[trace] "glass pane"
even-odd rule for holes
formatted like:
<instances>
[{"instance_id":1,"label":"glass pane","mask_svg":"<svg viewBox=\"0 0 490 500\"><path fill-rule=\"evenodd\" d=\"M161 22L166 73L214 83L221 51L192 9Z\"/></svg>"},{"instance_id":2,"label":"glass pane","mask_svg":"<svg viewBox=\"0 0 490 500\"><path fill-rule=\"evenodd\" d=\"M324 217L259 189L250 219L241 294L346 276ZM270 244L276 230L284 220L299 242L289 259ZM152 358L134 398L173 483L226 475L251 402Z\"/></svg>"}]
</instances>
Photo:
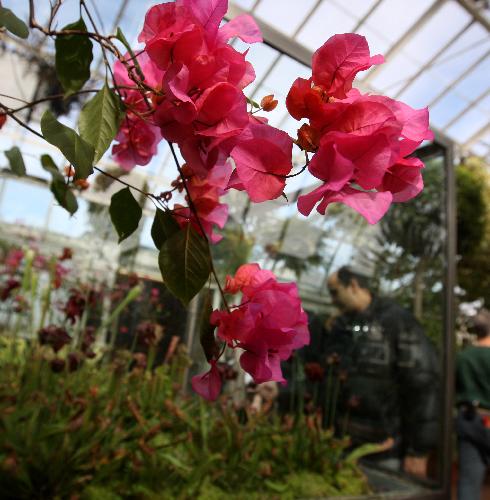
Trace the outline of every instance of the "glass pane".
<instances>
[{"instance_id":1,"label":"glass pane","mask_svg":"<svg viewBox=\"0 0 490 500\"><path fill-rule=\"evenodd\" d=\"M309 17L309 12L315 4L316 0L303 0L300 2L291 2L285 9L283 0L262 0L255 9L254 13L257 17L285 34L292 35L301 24L306 17Z\"/></svg>"},{"instance_id":2,"label":"glass pane","mask_svg":"<svg viewBox=\"0 0 490 500\"><path fill-rule=\"evenodd\" d=\"M356 24L356 19L351 15L335 5L334 3L325 0L316 10L314 15L309 20L296 38L300 42L310 49L315 50L323 44L331 36L338 33L350 32Z\"/></svg>"}]
</instances>

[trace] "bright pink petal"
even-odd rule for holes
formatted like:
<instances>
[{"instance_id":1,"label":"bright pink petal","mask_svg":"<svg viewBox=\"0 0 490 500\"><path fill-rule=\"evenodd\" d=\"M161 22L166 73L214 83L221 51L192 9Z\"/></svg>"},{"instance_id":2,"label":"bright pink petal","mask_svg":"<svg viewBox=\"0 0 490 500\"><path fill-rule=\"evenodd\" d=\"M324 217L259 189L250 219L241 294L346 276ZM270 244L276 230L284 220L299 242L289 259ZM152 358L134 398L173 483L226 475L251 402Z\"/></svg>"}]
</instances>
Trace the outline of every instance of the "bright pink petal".
<instances>
[{"instance_id":1,"label":"bright pink petal","mask_svg":"<svg viewBox=\"0 0 490 500\"><path fill-rule=\"evenodd\" d=\"M319 200L320 202L316 210L321 214L325 214L326 209L330 203L339 202L348 205L362 215L371 224L377 223L384 215L388 209L392 201L393 197L390 192L384 192L360 191L347 186L340 192L329 191L324 185L308 194L298 198L298 209L303 215L308 215Z\"/></svg>"},{"instance_id":2,"label":"bright pink petal","mask_svg":"<svg viewBox=\"0 0 490 500\"><path fill-rule=\"evenodd\" d=\"M243 14L234 18L219 29L218 34L218 41L224 43L236 36L246 43L251 43L262 42L263 40L260 29L251 15Z\"/></svg>"},{"instance_id":3,"label":"bright pink petal","mask_svg":"<svg viewBox=\"0 0 490 500\"><path fill-rule=\"evenodd\" d=\"M394 137L391 141L386 134L382 133L375 134L371 136L359 136L342 133L331 133L326 136L329 140L336 141L338 149L343 156L350 159L355 167L355 175L352 176L354 182L360 185L363 189L368 190L376 188L381 182L386 172L395 159L399 156L399 142Z\"/></svg>"},{"instance_id":4,"label":"bright pink petal","mask_svg":"<svg viewBox=\"0 0 490 500\"><path fill-rule=\"evenodd\" d=\"M337 107L342 111L340 114L332 114L335 118L330 123L323 128L324 132L333 131L337 131L349 133L357 135L371 135L382 130L384 130L392 135L399 135L403 126L397 120L391 109L383 103L371 99L371 96L365 96L345 106L342 102L324 107L333 109Z\"/></svg>"},{"instance_id":5,"label":"bright pink petal","mask_svg":"<svg viewBox=\"0 0 490 500\"><path fill-rule=\"evenodd\" d=\"M359 213L371 224L376 224L386 213L392 201L392 194L388 192L367 192L359 191L355 189L347 187L341 193L337 193L328 200L325 197L317 209L321 213L325 213L326 206L332 202L341 202L351 207Z\"/></svg>"},{"instance_id":6,"label":"bright pink petal","mask_svg":"<svg viewBox=\"0 0 490 500\"><path fill-rule=\"evenodd\" d=\"M354 171L354 165L351 159L346 158L339 153L337 145L333 142L328 142L321 145L319 149L314 155L308 166L310 173L319 179L323 180L328 185L328 189L334 191L338 191L353 177Z\"/></svg>"},{"instance_id":7,"label":"bright pink petal","mask_svg":"<svg viewBox=\"0 0 490 500\"><path fill-rule=\"evenodd\" d=\"M198 132L199 135L214 137L218 137L222 139L239 134L247 124L249 120L246 108L246 101L244 95L239 89L228 83L220 83L206 90L200 98L196 101L196 105L199 109L198 118L200 126Z\"/></svg>"},{"instance_id":8,"label":"bright pink petal","mask_svg":"<svg viewBox=\"0 0 490 500\"><path fill-rule=\"evenodd\" d=\"M383 191L390 191L393 195L393 202L404 202L413 198L422 191L424 185L421 170L424 166L423 162L417 158L400 159L396 164L391 167L384 177L382 185L379 189Z\"/></svg>"},{"instance_id":9,"label":"bright pink petal","mask_svg":"<svg viewBox=\"0 0 490 500\"><path fill-rule=\"evenodd\" d=\"M283 191L285 184L285 176L292 170L292 140L287 134L268 125L260 124L250 124L242 138L230 153L236 165L237 174L252 201L260 202L277 198Z\"/></svg>"},{"instance_id":10,"label":"bright pink petal","mask_svg":"<svg viewBox=\"0 0 490 500\"><path fill-rule=\"evenodd\" d=\"M293 83L288 93L286 100L286 106L291 116L297 120L310 117L314 108L322 105L320 96L318 94L312 93L311 86L311 79L307 80L302 78L297 78Z\"/></svg>"},{"instance_id":11,"label":"bright pink petal","mask_svg":"<svg viewBox=\"0 0 490 500\"><path fill-rule=\"evenodd\" d=\"M222 382L220 374L215 362L211 362L211 367L209 371L192 377L191 383L194 391L207 400L211 401L215 401L218 397L221 391Z\"/></svg>"},{"instance_id":12,"label":"bright pink petal","mask_svg":"<svg viewBox=\"0 0 490 500\"><path fill-rule=\"evenodd\" d=\"M175 13L176 9L176 4L173 2L157 4L148 10L145 16L145 20L143 29L138 37L138 41L144 43L158 36L164 28L175 23L176 17Z\"/></svg>"},{"instance_id":13,"label":"bright pink petal","mask_svg":"<svg viewBox=\"0 0 490 500\"><path fill-rule=\"evenodd\" d=\"M328 95L341 99L345 98L352 87L352 83L357 73L367 69L373 65L382 63L384 59L381 55L371 57L369 51L369 47L366 40L363 36L350 33L335 35L328 40L323 46L314 53L312 61L313 77L313 81L318 85L322 85L325 89Z\"/></svg>"},{"instance_id":14,"label":"bright pink petal","mask_svg":"<svg viewBox=\"0 0 490 500\"><path fill-rule=\"evenodd\" d=\"M215 35L222 20L228 9L228 0L179 0L178 4L183 6L189 9L207 32L212 36Z\"/></svg>"},{"instance_id":15,"label":"bright pink petal","mask_svg":"<svg viewBox=\"0 0 490 500\"><path fill-rule=\"evenodd\" d=\"M309 215L319 201L324 197L325 193L332 193L328 185L323 184L314 190L304 195L299 196L297 203L298 211L305 216Z\"/></svg>"},{"instance_id":16,"label":"bright pink petal","mask_svg":"<svg viewBox=\"0 0 490 500\"><path fill-rule=\"evenodd\" d=\"M428 140L433 139L433 133L429 129L429 117L428 108L415 109L400 101L395 100L385 96L369 96L369 100L381 103L388 107L393 113L400 124L402 125L401 136L408 140L419 144L424 140Z\"/></svg>"},{"instance_id":17,"label":"bright pink petal","mask_svg":"<svg viewBox=\"0 0 490 500\"><path fill-rule=\"evenodd\" d=\"M250 264L245 264L239 267L234 277L228 275L226 278L225 292L233 294L243 290L244 287L252 286L256 288L271 279L275 279L274 274L270 271L260 269L259 264L254 263Z\"/></svg>"},{"instance_id":18,"label":"bright pink petal","mask_svg":"<svg viewBox=\"0 0 490 500\"><path fill-rule=\"evenodd\" d=\"M167 99L171 101L173 105L172 109L172 114L179 123L186 124L190 123L197 117L197 110L193 101L187 93L189 89L189 71L187 67L179 63L175 63L166 71L163 83L163 88L166 93Z\"/></svg>"}]
</instances>

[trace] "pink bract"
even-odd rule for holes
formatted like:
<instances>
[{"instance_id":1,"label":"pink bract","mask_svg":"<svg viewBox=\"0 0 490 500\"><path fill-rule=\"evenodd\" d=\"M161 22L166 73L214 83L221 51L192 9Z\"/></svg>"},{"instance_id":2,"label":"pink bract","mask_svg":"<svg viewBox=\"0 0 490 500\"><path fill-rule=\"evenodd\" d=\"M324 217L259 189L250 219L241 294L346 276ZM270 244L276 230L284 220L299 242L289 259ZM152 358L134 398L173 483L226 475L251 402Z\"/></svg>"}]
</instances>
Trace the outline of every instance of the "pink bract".
<instances>
[{"instance_id":1,"label":"pink bract","mask_svg":"<svg viewBox=\"0 0 490 500\"><path fill-rule=\"evenodd\" d=\"M309 343L309 333L307 325L307 315L302 309L296 283L278 283L273 273L261 270L259 264L247 264L239 268L235 276L227 278L227 292L242 291L243 297L240 305L232 311L214 311L211 317L211 323L217 325L217 335L231 347L239 347L245 351L240 358L241 367L251 375L256 383L271 381L284 382L280 362L289 358L294 350L300 348Z\"/></svg>"},{"instance_id":2,"label":"pink bract","mask_svg":"<svg viewBox=\"0 0 490 500\"><path fill-rule=\"evenodd\" d=\"M318 203L317 211L323 214L330 203L341 202L355 209L371 223L376 223L387 211L391 202L407 201L417 195L423 187L421 172L422 161L407 158L422 142L433 137L429 124L427 109L416 110L405 104L384 96L364 95L352 87L352 82L358 72L383 61L381 56L370 57L368 45L364 37L354 34L334 35L313 56L313 76L308 80L299 78L293 84L287 97L286 104L291 115L297 119L307 118L310 122L300 129L299 142L314 153L308 167L311 174L323 182L321 186L298 199L298 210L307 216Z\"/></svg>"},{"instance_id":3,"label":"pink bract","mask_svg":"<svg viewBox=\"0 0 490 500\"><path fill-rule=\"evenodd\" d=\"M216 364L216 360L211 360L211 367L209 371L192 377L191 382L194 391L200 395L205 399L211 401L215 401L218 397L221 391L222 381L221 376Z\"/></svg>"}]
</instances>

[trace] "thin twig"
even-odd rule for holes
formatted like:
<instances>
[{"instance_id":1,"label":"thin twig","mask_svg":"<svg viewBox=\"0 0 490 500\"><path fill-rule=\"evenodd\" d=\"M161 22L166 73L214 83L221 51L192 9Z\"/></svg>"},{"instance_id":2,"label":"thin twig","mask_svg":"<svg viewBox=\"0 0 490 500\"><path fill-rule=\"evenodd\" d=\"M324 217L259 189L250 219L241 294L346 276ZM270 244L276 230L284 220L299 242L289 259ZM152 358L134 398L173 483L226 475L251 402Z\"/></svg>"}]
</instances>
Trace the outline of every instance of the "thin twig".
<instances>
[{"instance_id":1,"label":"thin twig","mask_svg":"<svg viewBox=\"0 0 490 500\"><path fill-rule=\"evenodd\" d=\"M7 107L4 105L0 103L0 109L4 110L4 113L11 117L11 118L24 128L28 130L32 133L41 138L44 140L44 137L40 133L33 129L29 126L16 117L12 111Z\"/></svg>"}]
</instances>

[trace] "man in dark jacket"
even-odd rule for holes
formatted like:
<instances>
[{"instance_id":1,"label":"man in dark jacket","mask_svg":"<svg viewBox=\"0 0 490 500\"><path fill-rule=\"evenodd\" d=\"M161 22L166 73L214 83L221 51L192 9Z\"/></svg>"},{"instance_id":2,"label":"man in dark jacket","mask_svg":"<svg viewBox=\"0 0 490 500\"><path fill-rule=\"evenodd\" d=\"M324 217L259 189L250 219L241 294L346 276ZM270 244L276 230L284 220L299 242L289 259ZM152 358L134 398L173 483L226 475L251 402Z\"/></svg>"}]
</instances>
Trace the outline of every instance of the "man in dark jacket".
<instances>
[{"instance_id":1,"label":"man in dark jacket","mask_svg":"<svg viewBox=\"0 0 490 500\"><path fill-rule=\"evenodd\" d=\"M341 393L340 409L346 414L348 403L355 399L356 404L350 404L346 430L356 445L368 442L392 442L393 446L386 452L377 457L381 463L399 466L407 473L425 477L428 452L436 447L439 435L438 415L439 411L438 388L439 361L433 346L412 314L390 299L377 297L369 290L367 278L351 271L348 267L343 267L329 277L327 283L333 302L342 313L333 321L329 333L322 335L321 345L315 350L327 356L335 352L340 356L340 368L348 374Z\"/></svg>"}]
</instances>

